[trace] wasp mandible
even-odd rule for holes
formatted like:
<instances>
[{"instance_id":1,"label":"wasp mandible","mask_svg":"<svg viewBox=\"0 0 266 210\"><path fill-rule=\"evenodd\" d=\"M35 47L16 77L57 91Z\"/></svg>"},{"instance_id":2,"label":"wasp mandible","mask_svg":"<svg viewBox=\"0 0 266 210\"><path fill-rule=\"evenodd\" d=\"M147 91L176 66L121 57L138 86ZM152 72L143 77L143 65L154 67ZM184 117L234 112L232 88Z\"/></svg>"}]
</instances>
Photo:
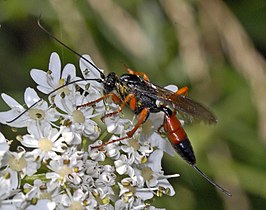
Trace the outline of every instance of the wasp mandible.
<instances>
[{"instance_id":1,"label":"wasp mandible","mask_svg":"<svg viewBox=\"0 0 266 210\"><path fill-rule=\"evenodd\" d=\"M110 117L121 112L126 105L137 115L137 121L132 130L128 132L126 136L113 140L107 142L93 148L100 148L112 143L126 139L131 138L138 129L148 118L150 113L164 112L164 118L162 126L158 130L159 133L162 128L173 147L178 154L183 159L197 171L202 176L210 183L222 192L231 197L231 193L224 189L213 181L196 166L196 158L191 143L176 114L179 113L209 124L215 124L217 121L216 117L209 110L199 103L187 97L188 88L184 87L175 92L166 89L151 83L148 76L142 72L136 72L128 68L127 69L128 73L119 77L116 73L112 72L106 75L93 63L63 43L49 32L40 24L40 20L38 20L38 24L41 29L53 39L72 52L90 64L95 70L99 72L100 78L90 79L83 79L83 81L95 81L103 85L104 95L97 99L88 103L78 106L77 109L86 106L90 106L107 98L111 98L115 103L119 104L118 110L114 112L105 115L103 118ZM61 88L70 84L81 81L81 80L70 82L58 88L47 94L48 96ZM10 122L12 122L16 120L28 110L34 106L40 101L38 101Z\"/></svg>"}]
</instances>

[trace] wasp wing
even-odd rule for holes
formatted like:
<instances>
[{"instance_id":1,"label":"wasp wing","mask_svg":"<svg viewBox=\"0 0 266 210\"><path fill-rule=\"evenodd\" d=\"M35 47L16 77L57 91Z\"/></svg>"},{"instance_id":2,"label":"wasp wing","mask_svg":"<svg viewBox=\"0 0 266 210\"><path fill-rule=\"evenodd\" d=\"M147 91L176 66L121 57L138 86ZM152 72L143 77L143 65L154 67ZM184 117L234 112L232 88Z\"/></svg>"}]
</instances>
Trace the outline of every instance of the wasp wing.
<instances>
[{"instance_id":1,"label":"wasp wing","mask_svg":"<svg viewBox=\"0 0 266 210\"><path fill-rule=\"evenodd\" d=\"M174 109L180 114L190 119L194 119L202 121L209 124L212 124L217 122L217 120L213 113L209 111L209 110L199 103L185 96L177 94L171 91L161 87L153 84L147 81L145 81L146 85L137 87L134 88L139 91L143 94L159 101L163 104L173 108Z\"/></svg>"}]
</instances>

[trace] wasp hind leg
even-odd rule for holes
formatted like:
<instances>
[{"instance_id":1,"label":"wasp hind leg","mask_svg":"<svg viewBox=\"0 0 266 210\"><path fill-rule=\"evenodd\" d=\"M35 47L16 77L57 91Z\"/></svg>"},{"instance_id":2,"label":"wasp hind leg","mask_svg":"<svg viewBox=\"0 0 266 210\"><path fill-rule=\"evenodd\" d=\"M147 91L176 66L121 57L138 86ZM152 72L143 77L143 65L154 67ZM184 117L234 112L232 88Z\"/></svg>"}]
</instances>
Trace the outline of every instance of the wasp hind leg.
<instances>
[{"instance_id":1,"label":"wasp hind leg","mask_svg":"<svg viewBox=\"0 0 266 210\"><path fill-rule=\"evenodd\" d=\"M129 74L136 75L142 77L145 81L149 81L149 77L147 76L148 75L143 72L137 72L131 69L126 66L126 69Z\"/></svg>"},{"instance_id":2,"label":"wasp hind leg","mask_svg":"<svg viewBox=\"0 0 266 210\"><path fill-rule=\"evenodd\" d=\"M187 96L188 94L188 88L189 87L185 86L179 89L174 93L177 95L182 95Z\"/></svg>"}]
</instances>

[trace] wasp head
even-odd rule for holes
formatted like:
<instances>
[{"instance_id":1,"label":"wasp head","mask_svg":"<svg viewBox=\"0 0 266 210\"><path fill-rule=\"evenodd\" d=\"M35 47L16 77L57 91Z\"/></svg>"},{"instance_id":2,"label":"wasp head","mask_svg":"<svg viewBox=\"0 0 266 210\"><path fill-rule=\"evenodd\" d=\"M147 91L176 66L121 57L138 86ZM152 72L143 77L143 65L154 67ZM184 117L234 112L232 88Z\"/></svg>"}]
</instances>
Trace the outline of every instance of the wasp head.
<instances>
[{"instance_id":1,"label":"wasp head","mask_svg":"<svg viewBox=\"0 0 266 210\"><path fill-rule=\"evenodd\" d=\"M115 89L116 87L117 82L119 82L119 80L117 76L114 72L112 72L108 74L105 80L104 85L104 90L105 94L109 93Z\"/></svg>"}]
</instances>

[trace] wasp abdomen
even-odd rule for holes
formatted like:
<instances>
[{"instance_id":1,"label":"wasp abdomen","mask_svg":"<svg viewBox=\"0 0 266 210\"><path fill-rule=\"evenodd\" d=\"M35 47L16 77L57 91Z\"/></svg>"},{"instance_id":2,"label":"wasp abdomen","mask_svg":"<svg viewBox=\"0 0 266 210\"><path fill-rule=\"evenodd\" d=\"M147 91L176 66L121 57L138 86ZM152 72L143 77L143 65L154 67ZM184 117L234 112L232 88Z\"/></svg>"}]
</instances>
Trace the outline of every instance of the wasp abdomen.
<instances>
[{"instance_id":1,"label":"wasp abdomen","mask_svg":"<svg viewBox=\"0 0 266 210\"><path fill-rule=\"evenodd\" d=\"M192 146L187 136L187 135L180 122L177 118L176 116L176 112L172 112L168 108L164 109L165 115L163 126L165 131L168 138L171 142L174 148L180 156L190 164L193 165L196 163L196 159L193 150Z\"/></svg>"},{"instance_id":2,"label":"wasp abdomen","mask_svg":"<svg viewBox=\"0 0 266 210\"><path fill-rule=\"evenodd\" d=\"M172 142L172 144L174 148L181 157L191 165L194 165L196 163L196 159L194 154L192 146L188 138L187 138L178 144L173 144Z\"/></svg>"}]
</instances>

